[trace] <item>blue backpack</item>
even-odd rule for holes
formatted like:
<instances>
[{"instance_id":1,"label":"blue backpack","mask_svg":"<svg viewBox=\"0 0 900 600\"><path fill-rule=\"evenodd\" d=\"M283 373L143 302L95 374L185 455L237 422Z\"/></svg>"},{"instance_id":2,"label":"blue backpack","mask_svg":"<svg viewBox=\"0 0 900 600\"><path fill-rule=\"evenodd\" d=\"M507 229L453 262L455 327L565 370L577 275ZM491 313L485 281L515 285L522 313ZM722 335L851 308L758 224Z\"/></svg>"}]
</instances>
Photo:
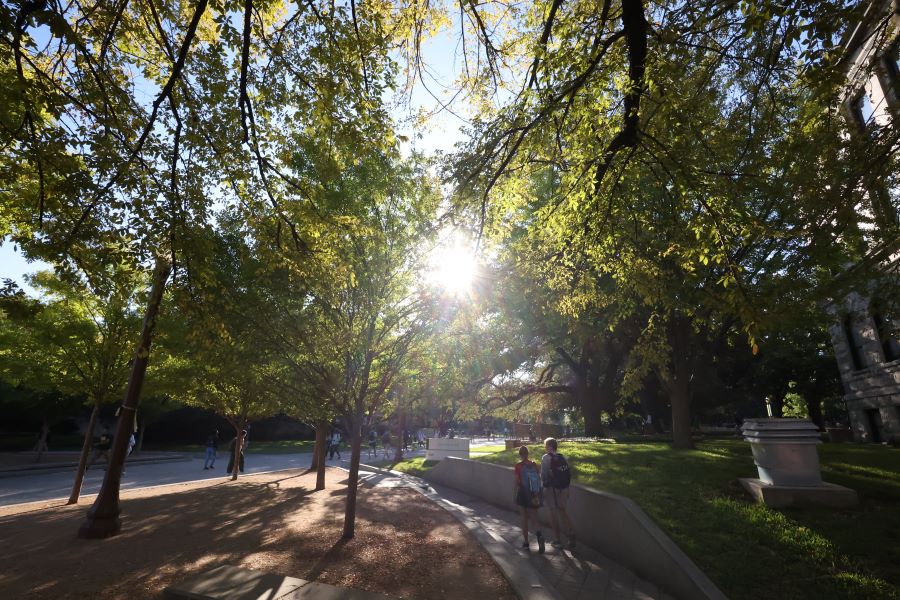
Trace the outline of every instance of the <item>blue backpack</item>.
<instances>
[{"instance_id":1,"label":"blue backpack","mask_svg":"<svg viewBox=\"0 0 900 600\"><path fill-rule=\"evenodd\" d=\"M534 507L539 507L541 504L541 494L542 486L540 477L533 463L527 463L523 465L521 472L522 488L529 504Z\"/></svg>"}]
</instances>

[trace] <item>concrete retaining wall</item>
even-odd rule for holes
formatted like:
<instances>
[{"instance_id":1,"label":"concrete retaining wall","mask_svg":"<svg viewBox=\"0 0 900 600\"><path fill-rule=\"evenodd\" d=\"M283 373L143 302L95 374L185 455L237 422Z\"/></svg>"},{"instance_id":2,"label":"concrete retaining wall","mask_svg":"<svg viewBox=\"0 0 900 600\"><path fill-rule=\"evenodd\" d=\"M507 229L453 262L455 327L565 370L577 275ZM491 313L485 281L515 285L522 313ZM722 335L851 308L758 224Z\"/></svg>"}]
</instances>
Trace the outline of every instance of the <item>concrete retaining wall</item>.
<instances>
[{"instance_id":1,"label":"concrete retaining wall","mask_svg":"<svg viewBox=\"0 0 900 600\"><path fill-rule=\"evenodd\" d=\"M627 498L579 485L571 485L569 512L576 526L579 540L633 571L640 577L652 582L671 595L686 600L702 599L725 600L725 596L712 582L633 501ZM514 471L508 467L458 458L447 458L430 470L425 478L502 507L517 511L513 498ZM549 524L548 509L540 509L541 520Z\"/></svg>"}]
</instances>

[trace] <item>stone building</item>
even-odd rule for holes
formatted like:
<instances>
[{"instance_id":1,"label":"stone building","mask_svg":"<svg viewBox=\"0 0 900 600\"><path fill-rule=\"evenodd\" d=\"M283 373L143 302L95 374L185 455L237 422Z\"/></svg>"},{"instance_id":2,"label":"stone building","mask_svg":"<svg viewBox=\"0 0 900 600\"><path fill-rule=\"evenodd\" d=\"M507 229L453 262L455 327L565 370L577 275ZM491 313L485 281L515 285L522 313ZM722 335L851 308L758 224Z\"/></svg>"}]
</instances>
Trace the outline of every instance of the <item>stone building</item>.
<instances>
[{"instance_id":1,"label":"stone building","mask_svg":"<svg viewBox=\"0 0 900 600\"><path fill-rule=\"evenodd\" d=\"M883 275L830 307L835 322L830 331L844 389L844 395L854 440L864 442L900 442L900 300L896 295L900 258L898 234L897 192L882 181L864 181L867 206L856 207L867 226L866 237L871 248L879 250L877 263ZM842 105L850 134L867 140L894 133L900 125L900 69L898 62L900 19L900 2L896 0L876 0L869 5L863 19L849 35L845 44L847 86Z\"/></svg>"}]
</instances>

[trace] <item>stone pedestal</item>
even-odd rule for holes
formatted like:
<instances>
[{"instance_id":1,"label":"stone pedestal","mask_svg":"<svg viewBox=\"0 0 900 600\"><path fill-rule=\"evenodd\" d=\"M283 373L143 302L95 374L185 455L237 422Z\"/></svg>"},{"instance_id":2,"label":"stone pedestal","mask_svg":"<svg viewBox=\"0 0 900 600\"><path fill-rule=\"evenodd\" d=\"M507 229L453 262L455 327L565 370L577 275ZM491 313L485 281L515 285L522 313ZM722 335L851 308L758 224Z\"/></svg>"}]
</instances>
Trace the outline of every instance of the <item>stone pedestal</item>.
<instances>
[{"instance_id":1,"label":"stone pedestal","mask_svg":"<svg viewBox=\"0 0 900 600\"><path fill-rule=\"evenodd\" d=\"M857 493L852 489L837 485L823 482L821 485L812 487L771 485L754 478L740 478L739 480L744 489L759 502L775 508L797 506L801 507L818 505L836 508L843 508L855 506L858 502Z\"/></svg>"},{"instance_id":2,"label":"stone pedestal","mask_svg":"<svg viewBox=\"0 0 900 600\"><path fill-rule=\"evenodd\" d=\"M742 427L744 439L750 443L759 478L740 480L745 489L759 501L773 507L800 506L815 504L839 507L850 506L857 503L856 491L822 481L816 445L822 442L817 428L811 421L803 419L769 419L746 419Z\"/></svg>"},{"instance_id":3,"label":"stone pedestal","mask_svg":"<svg viewBox=\"0 0 900 600\"><path fill-rule=\"evenodd\" d=\"M465 459L469 459L469 450L470 440L465 438L429 438L428 440L425 461L438 461L451 456Z\"/></svg>"}]
</instances>

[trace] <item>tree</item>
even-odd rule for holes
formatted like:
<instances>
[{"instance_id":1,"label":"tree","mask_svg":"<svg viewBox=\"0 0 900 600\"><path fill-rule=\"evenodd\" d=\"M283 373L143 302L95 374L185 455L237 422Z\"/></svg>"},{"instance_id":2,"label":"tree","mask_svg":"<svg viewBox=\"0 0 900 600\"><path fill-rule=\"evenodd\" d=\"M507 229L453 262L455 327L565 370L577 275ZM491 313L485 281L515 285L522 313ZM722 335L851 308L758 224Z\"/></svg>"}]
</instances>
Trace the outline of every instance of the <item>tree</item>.
<instances>
[{"instance_id":1,"label":"tree","mask_svg":"<svg viewBox=\"0 0 900 600\"><path fill-rule=\"evenodd\" d=\"M267 331L293 381L301 382L316 398L342 420L352 448L344 536L349 538L354 536L357 481L362 433L375 414L388 410L392 392L415 346L429 332L433 305L430 297L415 286L424 262L420 250L431 229L430 222L438 203L436 188L420 163L400 161L394 153L359 157L357 165L341 172L340 178L327 181L329 218L344 224L341 229L325 229L318 247L330 249L321 259L321 268L333 274L327 278L297 272L277 275L281 285L265 301Z\"/></svg>"},{"instance_id":2,"label":"tree","mask_svg":"<svg viewBox=\"0 0 900 600\"><path fill-rule=\"evenodd\" d=\"M731 328L746 334L748 351L758 351L761 334L772 321L762 301L774 291L802 285L806 297L827 296L816 273L838 267L841 255L856 255L854 217L836 208L858 194L862 162L844 160L851 145L841 134L842 124L836 112L839 74L831 48L843 19L826 22L825 15L848 16L845 7L823 2L800 7L694 4L673 6L626 1L592 7L556 2L527 11L515 25L496 32L478 29L479 48L494 56L487 65L521 64L495 80L513 90L498 107L489 104L472 129L472 141L454 160L460 208L480 221L486 233L501 245L527 234L535 251L526 256L543 282L565 298L563 302L577 319L584 307L599 304L611 308L613 324L638 320L637 343L626 366L625 391L633 394L652 372L670 398L675 447L690 447L690 411L698 341L721 339ZM534 180L549 180L549 191L535 192ZM517 43L501 43L493 37L507 32Z\"/></svg>"},{"instance_id":3,"label":"tree","mask_svg":"<svg viewBox=\"0 0 900 600\"><path fill-rule=\"evenodd\" d=\"M51 387L67 394L85 396L93 406L69 503L77 503L93 437L93 432L101 405L116 400L124 389L130 367L131 345L138 329L135 305L140 274L126 264L121 264L116 270L110 269L88 281L82 273L55 274L43 271L32 278L32 284L41 291L45 300L41 303L33 302L30 309L21 311L19 317L4 322L6 339L3 366L7 378L37 390Z\"/></svg>"}]
</instances>

